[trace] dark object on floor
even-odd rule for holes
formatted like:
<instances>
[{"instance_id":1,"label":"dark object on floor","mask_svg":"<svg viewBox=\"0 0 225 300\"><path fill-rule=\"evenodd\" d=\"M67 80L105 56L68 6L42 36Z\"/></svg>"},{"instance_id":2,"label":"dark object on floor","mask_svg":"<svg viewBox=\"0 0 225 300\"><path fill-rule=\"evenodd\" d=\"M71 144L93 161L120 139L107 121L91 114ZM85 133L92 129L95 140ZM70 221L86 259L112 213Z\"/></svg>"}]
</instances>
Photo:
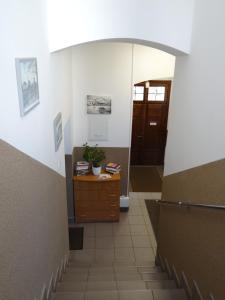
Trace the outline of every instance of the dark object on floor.
<instances>
[{"instance_id":1,"label":"dark object on floor","mask_svg":"<svg viewBox=\"0 0 225 300\"><path fill-rule=\"evenodd\" d=\"M156 168L156 167L136 166L131 166L130 171L130 175L132 190L134 192L161 192L162 186L162 181Z\"/></svg>"},{"instance_id":2,"label":"dark object on floor","mask_svg":"<svg viewBox=\"0 0 225 300\"><path fill-rule=\"evenodd\" d=\"M129 207L120 207L120 212L128 212L129 211Z\"/></svg>"},{"instance_id":3,"label":"dark object on floor","mask_svg":"<svg viewBox=\"0 0 225 300\"><path fill-rule=\"evenodd\" d=\"M78 250L83 249L83 236L84 228L82 227L69 227L69 242L70 250Z\"/></svg>"}]
</instances>

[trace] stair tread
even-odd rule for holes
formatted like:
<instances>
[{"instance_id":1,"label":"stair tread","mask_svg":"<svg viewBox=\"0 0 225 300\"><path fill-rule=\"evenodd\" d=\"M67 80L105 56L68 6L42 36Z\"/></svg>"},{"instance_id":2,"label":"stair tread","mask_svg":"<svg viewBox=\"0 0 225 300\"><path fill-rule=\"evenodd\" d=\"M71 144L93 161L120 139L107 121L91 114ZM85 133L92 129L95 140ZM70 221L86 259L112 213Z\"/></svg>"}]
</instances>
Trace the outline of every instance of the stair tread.
<instances>
[{"instance_id":1,"label":"stair tread","mask_svg":"<svg viewBox=\"0 0 225 300\"><path fill-rule=\"evenodd\" d=\"M149 280L151 281L146 281L145 283L147 288L150 289L177 289L175 282L172 280Z\"/></svg>"},{"instance_id":2,"label":"stair tread","mask_svg":"<svg viewBox=\"0 0 225 300\"><path fill-rule=\"evenodd\" d=\"M172 290L153 290L154 299L157 300L187 300L187 297L185 291L182 289L176 289Z\"/></svg>"}]
</instances>

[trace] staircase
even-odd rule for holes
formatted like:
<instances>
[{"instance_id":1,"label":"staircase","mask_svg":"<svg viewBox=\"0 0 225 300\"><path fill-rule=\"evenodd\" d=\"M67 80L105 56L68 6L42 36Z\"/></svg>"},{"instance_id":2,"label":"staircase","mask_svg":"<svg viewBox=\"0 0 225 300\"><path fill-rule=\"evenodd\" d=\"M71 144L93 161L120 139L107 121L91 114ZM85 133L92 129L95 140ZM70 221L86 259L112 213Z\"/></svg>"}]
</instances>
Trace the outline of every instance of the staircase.
<instances>
[{"instance_id":1,"label":"staircase","mask_svg":"<svg viewBox=\"0 0 225 300\"><path fill-rule=\"evenodd\" d=\"M161 271L159 267L155 266L153 262L143 264L139 264L127 262L94 262L90 263L77 261L73 250L71 253L71 259L66 272L63 276L62 281L58 284L56 292L52 296L52 300L120 300L188 300L183 289L178 289L174 281L169 279L166 273Z\"/></svg>"},{"instance_id":2,"label":"staircase","mask_svg":"<svg viewBox=\"0 0 225 300\"><path fill-rule=\"evenodd\" d=\"M56 290L52 295L51 299L56 300L162 300L187 300L185 290L177 288L175 281L169 279L167 273L163 272L155 263L156 242L155 241L153 231L145 204L145 199L151 196L144 193L130 193L130 207L129 212L120 214L120 223L94 223L84 224L84 250L71 251L70 260L66 270L57 286Z\"/></svg>"}]
</instances>

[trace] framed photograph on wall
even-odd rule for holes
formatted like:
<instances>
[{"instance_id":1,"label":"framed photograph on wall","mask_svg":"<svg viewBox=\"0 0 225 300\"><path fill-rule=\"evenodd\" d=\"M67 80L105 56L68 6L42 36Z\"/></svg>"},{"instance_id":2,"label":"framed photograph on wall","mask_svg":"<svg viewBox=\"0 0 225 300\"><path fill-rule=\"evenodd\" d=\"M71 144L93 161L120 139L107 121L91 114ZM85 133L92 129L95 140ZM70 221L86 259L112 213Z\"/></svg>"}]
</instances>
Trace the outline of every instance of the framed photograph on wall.
<instances>
[{"instance_id":1,"label":"framed photograph on wall","mask_svg":"<svg viewBox=\"0 0 225 300\"><path fill-rule=\"evenodd\" d=\"M37 67L37 59L35 58L16 58L15 61L16 68L17 84L19 100L20 111L20 115L23 116L25 115L40 103L39 98L38 74Z\"/></svg>"},{"instance_id":2,"label":"framed photograph on wall","mask_svg":"<svg viewBox=\"0 0 225 300\"><path fill-rule=\"evenodd\" d=\"M111 114L111 97L107 96L103 96L87 95L87 114L101 114L105 115L107 114Z\"/></svg>"},{"instance_id":3,"label":"framed photograph on wall","mask_svg":"<svg viewBox=\"0 0 225 300\"><path fill-rule=\"evenodd\" d=\"M59 148L60 144L62 140L62 114L60 113L58 113L54 120L53 124L54 130L54 134L55 148L55 152L57 152Z\"/></svg>"}]
</instances>

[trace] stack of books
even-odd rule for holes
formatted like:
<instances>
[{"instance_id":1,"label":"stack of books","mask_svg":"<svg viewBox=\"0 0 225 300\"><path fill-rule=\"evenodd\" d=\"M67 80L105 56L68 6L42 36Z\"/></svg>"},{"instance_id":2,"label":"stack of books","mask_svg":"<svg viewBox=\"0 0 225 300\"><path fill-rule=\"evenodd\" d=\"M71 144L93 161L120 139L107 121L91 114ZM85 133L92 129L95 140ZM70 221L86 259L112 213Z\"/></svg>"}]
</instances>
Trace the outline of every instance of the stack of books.
<instances>
[{"instance_id":1,"label":"stack of books","mask_svg":"<svg viewBox=\"0 0 225 300\"><path fill-rule=\"evenodd\" d=\"M77 176L84 175L88 173L89 173L90 169L89 168L89 163L86 161L80 161L76 162L75 168L75 172Z\"/></svg>"},{"instance_id":2,"label":"stack of books","mask_svg":"<svg viewBox=\"0 0 225 300\"><path fill-rule=\"evenodd\" d=\"M111 163L111 162L107 164L105 168L106 171L112 174L116 174L120 172L121 168L120 164L115 163Z\"/></svg>"}]
</instances>

